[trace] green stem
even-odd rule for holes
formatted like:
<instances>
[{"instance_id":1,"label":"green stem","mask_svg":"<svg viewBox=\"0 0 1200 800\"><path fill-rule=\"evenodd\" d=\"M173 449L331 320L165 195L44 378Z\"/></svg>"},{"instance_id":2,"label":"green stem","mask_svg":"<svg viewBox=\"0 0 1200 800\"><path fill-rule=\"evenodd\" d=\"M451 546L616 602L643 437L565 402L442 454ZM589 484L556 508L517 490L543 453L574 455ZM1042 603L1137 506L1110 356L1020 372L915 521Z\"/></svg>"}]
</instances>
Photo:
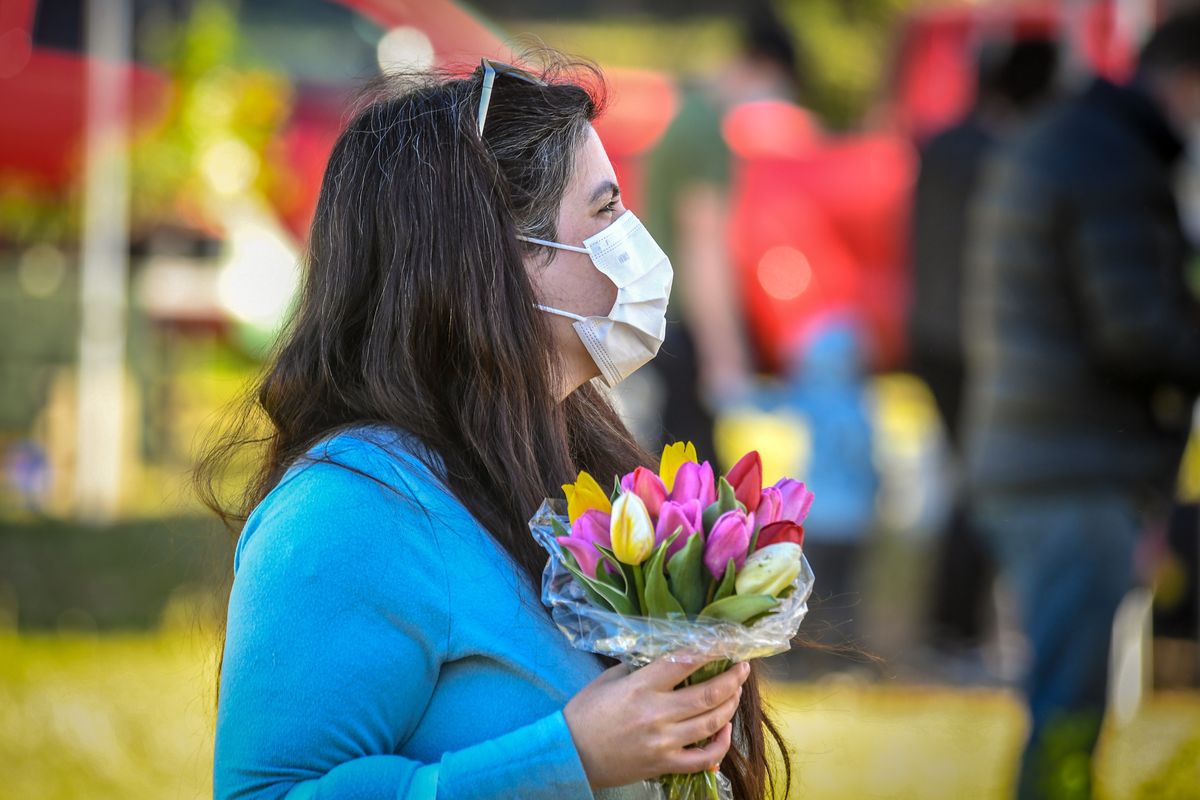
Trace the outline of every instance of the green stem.
<instances>
[{"instance_id":1,"label":"green stem","mask_svg":"<svg viewBox=\"0 0 1200 800\"><path fill-rule=\"evenodd\" d=\"M645 581L641 564L631 565L634 576L640 614L646 615L645 586Z\"/></svg>"}]
</instances>

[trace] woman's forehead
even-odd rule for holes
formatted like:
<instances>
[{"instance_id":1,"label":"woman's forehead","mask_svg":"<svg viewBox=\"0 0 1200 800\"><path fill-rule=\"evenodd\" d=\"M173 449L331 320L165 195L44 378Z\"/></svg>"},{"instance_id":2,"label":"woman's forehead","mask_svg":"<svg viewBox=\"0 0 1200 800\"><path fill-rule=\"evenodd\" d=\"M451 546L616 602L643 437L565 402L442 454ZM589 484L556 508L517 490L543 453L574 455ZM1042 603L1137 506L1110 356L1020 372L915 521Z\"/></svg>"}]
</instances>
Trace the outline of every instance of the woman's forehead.
<instances>
[{"instance_id":1,"label":"woman's forehead","mask_svg":"<svg viewBox=\"0 0 1200 800\"><path fill-rule=\"evenodd\" d=\"M576 156L572 192L585 202L592 202L597 192L602 192L607 196L611 196L617 184L615 172L600 140L594 129L589 126L588 134Z\"/></svg>"}]
</instances>

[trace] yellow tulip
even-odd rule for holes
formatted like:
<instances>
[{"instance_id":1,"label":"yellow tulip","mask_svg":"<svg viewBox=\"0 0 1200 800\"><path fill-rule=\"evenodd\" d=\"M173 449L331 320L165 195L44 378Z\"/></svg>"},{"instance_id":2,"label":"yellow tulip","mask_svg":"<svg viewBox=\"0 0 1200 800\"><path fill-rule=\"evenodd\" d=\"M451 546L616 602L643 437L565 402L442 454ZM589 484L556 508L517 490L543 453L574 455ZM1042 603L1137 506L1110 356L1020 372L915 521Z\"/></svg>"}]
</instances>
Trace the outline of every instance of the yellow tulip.
<instances>
[{"instance_id":1,"label":"yellow tulip","mask_svg":"<svg viewBox=\"0 0 1200 800\"><path fill-rule=\"evenodd\" d=\"M694 445L690 442L675 442L664 447L663 453L660 462L660 476L668 492L672 491L677 473L682 464L688 462L699 463Z\"/></svg>"},{"instance_id":2,"label":"yellow tulip","mask_svg":"<svg viewBox=\"0 0 1200 800\"><path fill-rule=\"evenodd\" d=\"M575 483L562 486L568 505L568 515L572 524L588 510L596 509L608 514L612 509L612 505L607 494L603 491L594 478L587 471L581 471Z\"/></svg>"},{"instance_id":3,"label":"yellow tulip","mask_svg":"<svg viewBox=\"0 0 1200 800\"><path fill-rule=\"evenodd\" d=\"M655 529L643 500L631 491L619 496L612 509L610 533L613 553L619 561L631 565L639 565L651 556L655 543Z\"/></svg>"}]
</instances>

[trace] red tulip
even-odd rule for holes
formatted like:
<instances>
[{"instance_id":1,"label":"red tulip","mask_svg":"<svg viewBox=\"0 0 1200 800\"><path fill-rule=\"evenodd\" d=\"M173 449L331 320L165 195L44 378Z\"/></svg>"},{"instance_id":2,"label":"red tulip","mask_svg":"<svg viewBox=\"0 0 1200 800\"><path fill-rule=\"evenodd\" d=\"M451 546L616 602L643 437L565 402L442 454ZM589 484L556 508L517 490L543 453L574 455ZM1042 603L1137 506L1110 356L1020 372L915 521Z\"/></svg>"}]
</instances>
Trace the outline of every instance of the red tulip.
<instances>
[{"instance_id":1,"label":"red tulip","mask_svg":"<svg viewBox=\"0 0 1200 800\"><path fill-rule=\"evenodd\" d=\"M790 521L781 521L771 524L765 525L759 532L756 544L756 549L761 549L770 545L785 542L791 542L802 547L804 538L804 530L802 526Z\"/></svg>"},{"instance_id":2,"label":"red tulip","mask_svg":"<svg viewBox=\"0 0 1200 800\"><path fill-rule=\"evenodd\" d=\"M756 510L761 500L762 494L762 464L760 454L756 451L750 451L737 462L725 477L734 489L735 498L745 506L747 510L752 512Z\"/></svg>"}]
</instances>

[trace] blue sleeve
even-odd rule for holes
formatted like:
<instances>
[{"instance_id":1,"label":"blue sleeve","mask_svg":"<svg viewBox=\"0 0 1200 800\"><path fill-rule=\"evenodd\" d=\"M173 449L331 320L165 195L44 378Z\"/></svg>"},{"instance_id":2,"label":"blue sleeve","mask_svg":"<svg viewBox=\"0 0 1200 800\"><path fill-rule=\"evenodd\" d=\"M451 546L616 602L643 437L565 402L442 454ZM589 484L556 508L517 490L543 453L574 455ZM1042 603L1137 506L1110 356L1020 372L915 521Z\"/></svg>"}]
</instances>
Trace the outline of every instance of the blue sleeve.
<instances>
[{"instance_id":1,"label":"blue sleeve","mask_svg":"<svg viewBox=\"0 0 1200 800\"><path fill-rule=\"evenodd\" d=\"M406 800L442 798L591 798L586 776L561 711L497 737L442 756L438 763L421 763L395 754L416 728L432 695L451 638L450 577L434 529L419 504L337 466L316 463L287 478L255 509L240 540L229 606L214 754L214 798L339 798Z\"/></svg>"}]
</instances>

